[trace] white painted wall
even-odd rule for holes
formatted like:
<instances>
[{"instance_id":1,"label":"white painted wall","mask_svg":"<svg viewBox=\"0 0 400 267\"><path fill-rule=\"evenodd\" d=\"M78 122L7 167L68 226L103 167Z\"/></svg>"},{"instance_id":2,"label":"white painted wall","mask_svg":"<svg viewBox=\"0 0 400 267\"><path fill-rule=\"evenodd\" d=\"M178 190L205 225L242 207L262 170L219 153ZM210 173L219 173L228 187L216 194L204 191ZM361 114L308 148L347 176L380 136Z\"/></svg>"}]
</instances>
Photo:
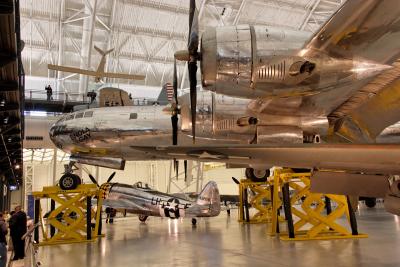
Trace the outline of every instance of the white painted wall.
<instances>
[{"instance_id":1,"label":"white painted wall","mask_svg":"<svg viewBox=\"0 0 400 267\"><path fill-rule=\"evenodd\" d=\"M124 171L117 171L115 176L112 182L117 182L129 184L133 184L139 181L147 183L154 188L160 191L166 191L170 172L171 161L137 161L135 162L127 162ZM231 177L242 178L244 173L243 169L234 169L216 168L204 172L204 186L210 179L218 183L221 194L238 194L237 187L233 182ZM42 163L33 163L34 168L33 187L33 191L40 191L45 186L53 185L52 168L52 162L46 162ZM105 168L99 168L99 184L104 183L114 170ZM174 180L181 188L185 187L183 168L184 164L181 160L179 167L180 175L178 181L176 181L174 171L172 173ZM64 171L64 164L58 163L56 173L56 180L58 181ZM84 183L92 183L86 173L82 170L82 176ZM85 166L95 177L97 167L85 165ZM191 192L195 191L195 181L185 192ZM171 192L177 192L180 190L176 187L171 185ZM193 178L196 178L197 171L195 168L192 172Z\"/></svg>"}]
</instances>

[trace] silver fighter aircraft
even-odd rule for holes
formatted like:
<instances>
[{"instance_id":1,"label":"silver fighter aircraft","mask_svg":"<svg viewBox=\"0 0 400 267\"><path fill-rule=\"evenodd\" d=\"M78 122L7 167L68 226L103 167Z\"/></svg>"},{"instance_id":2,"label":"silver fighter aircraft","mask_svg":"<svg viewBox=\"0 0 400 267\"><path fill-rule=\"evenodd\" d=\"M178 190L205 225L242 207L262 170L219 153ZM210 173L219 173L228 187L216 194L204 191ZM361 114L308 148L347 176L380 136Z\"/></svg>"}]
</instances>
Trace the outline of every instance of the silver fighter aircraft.
<instances>
[{"instance_id":1,"label":"silver fighter aircraft","mask_svg":"<svg viewBox=\"0 0 400 267\"><path fill-rule=\"evenodd\" d=\"M216 183L212 181L208 182L200 193L195 201L191 201L187 198L183 198L172 194L163 193L149 188L147 184L143 184L139 182L133 185L117 183L112 183L110 178L107 183L101 185L100 188L101 195L100 196L103 200L103 205L117 209L123 209L130 213L138 214L140 221L145 221L149 216L166 217L174 219L186 217L192 218L192 224L195 225L198 217L213 217L219 215L221 207L219 191ZM93 177L90 179L97 184Z\"/></svg>"}]
</instances>

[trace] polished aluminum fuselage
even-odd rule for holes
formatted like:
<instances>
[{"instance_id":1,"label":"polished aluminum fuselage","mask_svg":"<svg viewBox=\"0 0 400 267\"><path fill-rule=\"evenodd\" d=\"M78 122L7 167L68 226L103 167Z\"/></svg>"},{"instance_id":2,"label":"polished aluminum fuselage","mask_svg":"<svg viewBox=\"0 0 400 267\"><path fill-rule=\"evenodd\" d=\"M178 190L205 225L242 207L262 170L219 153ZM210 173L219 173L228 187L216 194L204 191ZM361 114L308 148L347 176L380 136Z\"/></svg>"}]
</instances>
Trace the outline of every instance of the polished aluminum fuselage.
<instances>
[{"instance_id":1,"label":"polished aluminum fuselage","mask_svg":"<svg viewBox=\"0 0 400 267\"><path fill-rule=\"evenodd\" d=\"M188 217L208 217L217 216L220 211L220 198L217 186L215 182L210 182L204 187L197 200L192 201L187 198L183 198L175 195L163 193L152 189L147 186L139 182L134 185L130 185L117 183L107 183L102 185L100 189L102 193L103 205L117 209L124 209L131 213L147 216L156 216L173 218Z\"/></svg>"}]
</instances>

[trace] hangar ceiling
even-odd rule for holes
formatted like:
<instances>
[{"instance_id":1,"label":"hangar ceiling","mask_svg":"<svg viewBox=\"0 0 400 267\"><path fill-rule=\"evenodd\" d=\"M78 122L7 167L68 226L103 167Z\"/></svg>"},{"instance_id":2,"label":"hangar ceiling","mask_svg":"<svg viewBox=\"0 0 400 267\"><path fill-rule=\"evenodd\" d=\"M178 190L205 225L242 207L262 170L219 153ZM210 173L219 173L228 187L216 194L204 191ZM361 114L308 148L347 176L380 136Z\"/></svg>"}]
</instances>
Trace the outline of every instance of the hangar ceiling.
<instances>
[{"instance_id":1,"label":"hangar ceiling","mask_svg":"<svg viewBox=\"0 0 400 267\"><path fill-rule=\"evenodd\" d=\"M134 73L146 75L145 81L129 81L129 83L158 87L172 79L173 59L174 51L186 48L188 25L188 0L33 0L21 1L21 24L22 38L26 44L23 54L23 60L27 76L45 77L50 80L58 79L56 90L83 93L89 88L93 88L93 79L65 73L55 78L55 72L47 70L47 63L95 69L100 60L99 54L93 49L94 44L103 49L115 49L109 57L106 66L107 71ZM314 32L336 11L345 0L197 0L197 7L199 11L201 29L210 26L242 24L260 24ZM183 63L179 63L178 70L182 74L185 67ZM180 86L188 86L187 82ZM43 89L41 88L26 88L30 89Z\"/></svg>"}]
</instances>

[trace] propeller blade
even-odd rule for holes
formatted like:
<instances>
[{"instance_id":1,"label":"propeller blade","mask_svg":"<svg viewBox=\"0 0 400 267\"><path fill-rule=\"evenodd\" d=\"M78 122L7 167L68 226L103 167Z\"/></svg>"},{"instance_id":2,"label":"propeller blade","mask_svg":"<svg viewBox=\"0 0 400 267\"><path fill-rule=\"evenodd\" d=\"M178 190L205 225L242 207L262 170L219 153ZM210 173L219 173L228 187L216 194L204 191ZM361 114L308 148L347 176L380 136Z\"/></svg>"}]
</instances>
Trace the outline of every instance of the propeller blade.
<instances>
[{"instance_id":1,"label":"propeller blade","mask_svg":"<svg viewBox=\"0 0 400 267\"><path fill-rule=\"evenodd\" d=\"M179 166L179 161L175 159L174 160L174 168L176 176L176 180L178 180Z\"/></svg>"},{"instance_id":2,"label":"propeller blade","mask_svg":"<svg viewBox=\"0 0 400 267\"><path fill-rule=\"evenodd\" d=\"M176 60L174 60L174 64L173 81L174 98L174 102L172 105L172 114L171 118L172 130L172 141L173 145L177 145L178 141L178 102L177 83L177 75L176 64Z\"/></svg>"},{"instance_id":3,"label":"propeller blade","mask_svg":"<svg viewBox=\"0 0 400 267\"><path fill-rule=\"evenodd\" d=\"M99 185L95 178L90 174L89 173L89 177L93 184L95 184L98 188L99 186Z\"/></svg>"},{"instance_id":4,"label":"propeller blade","mask_svg":"<svg viewBox=\"0 0 400 267\"><path fill-rule=\"evenodd\" d=\"M184 173L185 177L184 175L185 181L186 183L187 179L187 160L184 160Z\"/></svg>"},{"instance_id":5,"label":"propeller blade","mask_svg":"<svg viewBox=\"0 0 400 267\"><path fill-rule=\"evenodd\" d=\"M110 183L114 176L115 176L116 172L113 172L110 176L107 181L107 183Z\"/></svg>"},{"instance_id":6,"label":"propeller blade","mask_svg":"<svg viewBox=\"0 0 400 267\"><path fill-rule=\"evenodd\" d=\"M196 5L195 0L190 0L189 15L189 27L188 46L188 50L190 55L197 55L197 52L199 44L198 13L196 7Z\"/></svg>"},{"instance_id":7,"label":"propeller blade","mask_svg":"<svg viewBox=\"0 0 400 267\"><path fill-rule=\"evenodd\" d=\"M240 184L240 182L234 177L232 177L232 179L236 184Z\"/></svg>"},{"instance_id":8,"label":"propeller blade","mask_svg":"<svg viewBox=\"0 0 400 267\"><path fill-rule=\"evenodd\" d=\"M177 107L178 105L178 94L177 90L178 90L177 74L176 59L174 59L174 63L173 76L173 86L174 99L175 101Z\"/></svg>"},{"instance_id":9,"label":"propeller blade","mask_svg":"<svg viewBox=\"0 0 400 267\"><path fill-rule=\"evenodd\" d=\"M190 93L191 113L192 129L193 143L195 143L195 139L196 133L195 135L196 121L196 114L197 94L197 76L196 78L197 72L197 62L196 60L194 61L190 61L188 64L189 77L190 87Z\"/></svg>"}]
</instances>

